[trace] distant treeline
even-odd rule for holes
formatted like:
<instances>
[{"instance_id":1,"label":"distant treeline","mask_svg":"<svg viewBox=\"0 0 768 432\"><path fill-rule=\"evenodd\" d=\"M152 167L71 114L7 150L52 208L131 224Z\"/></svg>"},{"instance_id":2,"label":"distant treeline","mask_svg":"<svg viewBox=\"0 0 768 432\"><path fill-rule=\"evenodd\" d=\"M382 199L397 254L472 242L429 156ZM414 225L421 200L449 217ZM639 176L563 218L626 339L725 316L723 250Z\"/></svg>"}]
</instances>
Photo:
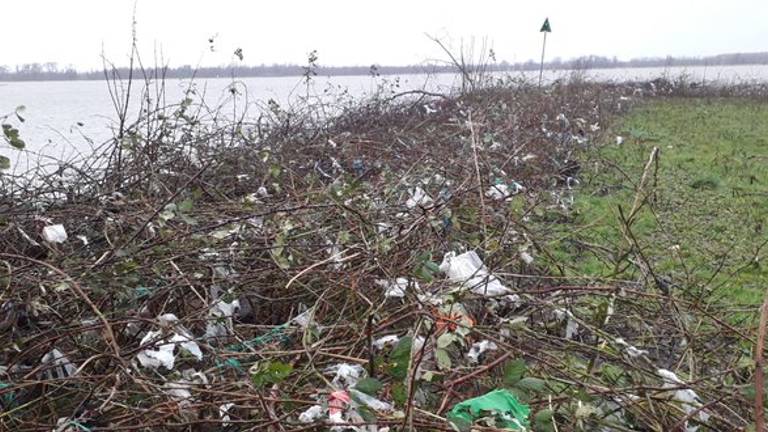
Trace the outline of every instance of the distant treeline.
<instances>
[{"instance_id":1,"label":"distant treeline","mask_svg":"<svg viewBox=\"0 0 768 432\"><path fill-rule=\"evenodd\" d=\"M768 65L768 51L758 53L735 53L704 57L637 58L626 61L602 56L587 56L566 60L556 58L544 64L546 69L583 69L645 67L715 66L734 65ZM177 67L167 67L155 72L167 78L182 78L247 77L264 77L301 76L310 72L306 66L286 64L262 65L255 66L227 66L194 68L188 65ZM62 68L56 63L49 62L18 65L14 68L0 65L0 81L86 80L97 80L106 78L104 71L79 71L70 66ZM454 66L446 64L429 64L425 65L393 66L318 66L311 73L323 76L363 75L398 75L407 74L452 72L456 70ZM504 61L485 65L485 71L525 71L538 70L540 64L533 60L522 63L511 63ZM115 71L124 78L128 75L128 68L119 68Z\"/></svg>"}]
</instances>

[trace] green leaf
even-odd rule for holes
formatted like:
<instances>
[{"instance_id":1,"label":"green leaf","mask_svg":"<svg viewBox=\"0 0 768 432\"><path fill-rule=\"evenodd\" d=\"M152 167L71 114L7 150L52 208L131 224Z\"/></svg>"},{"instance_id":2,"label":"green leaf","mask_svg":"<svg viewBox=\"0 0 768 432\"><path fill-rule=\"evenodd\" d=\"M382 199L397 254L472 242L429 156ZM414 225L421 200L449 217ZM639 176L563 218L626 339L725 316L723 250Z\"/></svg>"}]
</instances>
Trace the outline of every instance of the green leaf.
<instances>
[{"instance_id":1,"label":"green leaf","mask_svg":"<svg viewBox=\"0 0 768 432\"><path fill-rule=\"evenodd\" d=\"M366 406L360 406L356 408L358 412L364 421L368 423L374 424L377 422L377 418L373 410Z\"/></svg>"},{"instance_id":2,"label":"green leaf","mask_svg":"<svg viewBox=\"0 0 768 432\"><path fill-rule=\"evenodd\" d=\"M440 370L449 370L452 366L452 362L450 357L448 351L444 349L439 348L435 350L435 354L437 362L437 365Z\"/></svg>"},{"instance_id":3,"label":"green leaf","mask_svg":"<svg viewBox=\"0 0 768 432\"><path fill-rule=\"evenodd\" d=\"M549 409L545 409L536 413L534 417L534 430L537 432L555 432L553 421L553 411Z\"/></svg>"},{"instance_id":4,"label":"green leaf","mask_svg":"<svg viewBox=\"0 0 768 432\"><path fill-rule=\"evenodd\" d=\"M537 392L543 392L546 387L546 381L538 378L530 377L526 377L521 379L514 385L517 388Z\"/></svg>"},{"instance_id":5,"label":"green leaf","mask_svg":"<svg viewBox=\"0 0 768 432\"><path fill-rule=\"evenodd\" d=\"M601 369L600 374L603 379L609 384L613 386L625 386L631 384L631 383L624 369L620 367L614 365L608 364L604 364Z\"/></svg>"},{"instance_id":6,"label":"green leaf","mask_svg":"<svg viewBox=\"0 0 768 432\"><path fill-rule=\"evenodd\" d=\"M509 362L505 365L504 372L504 382L506 385L513 386L523 378L527 371L527 367L523 359L517 359L516 360Z\"/></svg>"},{"instance_id":7,"label":"green leaf","mask_svg":"<svg viewBox=\"0 0 768 432\"><path fill-rule=\"evenodd\" d=\"M400 407L404 406L407 401L408 397L407 392L407 388L404 383L400 382L396 382L392 387L392 397L395 404Z\"/></svg>"},{"instance_id":8,"label":"green leaf","mask_svg":"<svg viewBox=\"0 0 768 432\"><path fill-rule=\"evenodd\" d=\"M4 156L0 155L0 170L6 170L10 168L10 159Z\"/></svg>"},{"instance_id":9,"label":"green leaf","mask_svg":"<svg viewBox=\"0 0 768 432\"><path fill-rule=\"evenodd\" d=\"M407 336L400 339L397 344L393 349L390 356L390 362L389 372L392 377L396 379L404 379L407 377L411 354L412 340L412 336Z\"/></svg>"},{"instance_id":10,"label":"green leaf","mask_svg":"<svg viewBox=\"0 0 768 432\"><path fill-rule=\"evenodd\" d=\"M424 264L425 267L430 271L434 273L438 273L440 271L439 269L439 265L433 261L429 260L427 260Z\"/></svg>"},{"instance_id":11,"label":"green leaf","mask_svg":"<svg viewBox=\"0 0 768 432\"><path fill-rule=\"evenodd\" d=\"M437 340L437 348L443 349L447 347L459 339L454 332L444 332Z\"/></svg>"},{"instance_id":12,"label":"green leaf","mask_svg":"<svg viewBox=\"0 0 768 432\"><path fill-rule=\"evenodd\" d=\"M280 174L281 174L282 170L281 166L276 164L272 164L269 169L269 175L276 179L279 178Z\"/></svg>"},{"instance_id":13,"label":"green leaf","mask_svg":"<svg viewBox=\"0 0 768 432\"><path fill-rule=\"evenodd\" d=\"M375 396L380 389L384 386L378 379L374 378L365 378L360 381L355 385L354 389L366 394L373 396Z\"/></svg>"},{"instance_id":14,"label":"green leaf","mask_svg":"<svg viewBox=\"0 0 768 432\"><path fill-rule=\"evenodd\" d=\"M10 145L16 148L17 149L21 150L25 148L25 142L22 140L17 138L10 141Z\"/></svg>"},{"instance_id":15,"label":"green leaf","mask_svg":"<svg viewBox=\"0 0 768 432\"><path fill-rule=\"evenodd\" d=\"M183 212L188 212L193 209L194 204L193 200L191 198L187 198L177 204L177 207L178 211Z\"/></svg>"},{"instance_id":16,"label":"green leaf","mask_svg":"<svg viewBox=\"0 0 768 432\"><path fill-rule=\"evenodd\" d=\"M281 382L290 375L293 370L293 366L289 364L278 361L268 361L257 364L256 371L251 373L251 379L253 383L257 388Z\"/></svg>"},{"instance_id":17,"label":"green leaf","mask_svg":"<svg viewBox=\"0 0 768 432\"><path fill-rule=\"evenodd\" d=\"M20 150L25 147L24 141L19 138L19 130L15 128L9 124L2 124L2 129L5 136L9 144L14 147Z\"/></svg>"}]
</instances>

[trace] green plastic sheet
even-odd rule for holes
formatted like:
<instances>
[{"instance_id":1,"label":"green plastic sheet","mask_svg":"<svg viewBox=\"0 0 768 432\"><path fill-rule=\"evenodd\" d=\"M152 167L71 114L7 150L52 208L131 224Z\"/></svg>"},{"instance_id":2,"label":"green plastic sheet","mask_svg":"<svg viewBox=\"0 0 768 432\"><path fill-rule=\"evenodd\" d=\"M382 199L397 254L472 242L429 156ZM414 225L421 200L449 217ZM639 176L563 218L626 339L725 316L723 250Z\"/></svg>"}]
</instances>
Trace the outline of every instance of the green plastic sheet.
<instances>
[{"instance_id":1,"label":"green plastic sheet","mask_svg":"<svg viewBox=\"0 0 768 432\"><path fill-rule=\"evenodd\" d=\"M454 406L450 412L448 418L460 430L464 430L467 426L472 425L478 418L493 417L496 422L496 426L513 430L524 431L529 427L528 419L530 412L529 406L519 402L515 396L507 390L497 389L482 396L464 401Z\"/></svg>"}]
</instances>

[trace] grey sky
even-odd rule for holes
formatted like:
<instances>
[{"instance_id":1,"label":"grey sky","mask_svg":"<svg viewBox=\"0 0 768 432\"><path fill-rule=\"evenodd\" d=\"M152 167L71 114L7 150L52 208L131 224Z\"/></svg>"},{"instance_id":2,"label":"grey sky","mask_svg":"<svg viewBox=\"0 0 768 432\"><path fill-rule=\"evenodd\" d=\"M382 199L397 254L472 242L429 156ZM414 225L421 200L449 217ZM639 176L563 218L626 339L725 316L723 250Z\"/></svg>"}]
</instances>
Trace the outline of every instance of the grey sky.
<instances>
[{"instance_id":1,"label":"grey sky","mask_svg":"<svg viewBox=\"0 0 768 432\"><path fill-rule=\"evenodd\" d=\"M548 58L596 54L624 58L645 56L698 55L768 50L768 0L647 0L643 1L575 0L526 1L406 0L371 1L351 0L240 0L137 0L138 39L145 62L151 64L155 52L162 53L170 65L225 65L233 61L233 49L242 47L246 64L273 63L304 63L308 52L317 48L322 65L413 64L444 57L424 33L429 33L450 40L454 46L487 37L500 60L519 61L539 58L541 39L538 30L544 18L549 15L553 30L548 41ZM112 62L126 64L134 0L1 0L0 5L0 65L50 61L83 69L100 69L102 46ZM217 34L215 53L209 50L207 38Z\"/></svg>"}]
</instances>

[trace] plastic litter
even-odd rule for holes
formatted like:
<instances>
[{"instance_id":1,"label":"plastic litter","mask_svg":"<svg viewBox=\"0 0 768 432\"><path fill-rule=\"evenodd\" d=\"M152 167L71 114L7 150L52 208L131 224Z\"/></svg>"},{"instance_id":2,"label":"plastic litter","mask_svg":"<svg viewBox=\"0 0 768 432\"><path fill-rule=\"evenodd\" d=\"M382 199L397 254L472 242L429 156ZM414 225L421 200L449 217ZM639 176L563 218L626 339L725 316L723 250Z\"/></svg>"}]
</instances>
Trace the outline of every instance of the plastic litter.
<instances>
[{"instance_id":1,"label":"plastic litter","mask_svg":"<svg viewBox=\"0 0 768 432\"><path fill-rule=\"evenodd\" d=\"M404 297L407 289L411 283L417 290L419 287L418 283L414 281L412 283L408 278L400 277L393 280L386 280L380 279L375 281L375 284L385 289L385 297L390 298L400 298Z\"/></svg>"},{"instance_id":2,"label":"plastic litter","mask_svg":"<svg viewBox=\"0 0 768 432\"><path fill-rule=\"evenodd\" d=\"M529 265L533 263L534 259L532 255L526 251L521 251L519 255L520 257L526 265Z\"/></svg>"},{"instance_id":3,"label":"plastic litter","mask_svg":"<svg viewBox=\"0 0 768 432\"><path fill-rule=\"evenodd\" d=\"M350 396L355 400L363 404L376 411L380 411L387 412L393 410L393 406L390 404L360 391L354 389L350 389L349 392Z\"/></svg>"},{"instance_id":4,"label":"plastic litter","mask_svg":"<svg viewBox=\"0 0 768 432\"><path fill-rule=\"evenodd\" d=\"M56 427L51 432L89 432L92 430L78 421L70 419L70 417L61 417L57 419Z\"/></svg>"},{"instance_id":5,"label":"plastic litter","mask_svg":"<svg viewBox=\"0 0 768 432\"><path fill-rule=\"evenodd\" d=\"M625 347L625 351L631 358L635 358L641 356L649 354L649 351L636 348L636 347L629 344L622 338L616 338L615 343L624 347Z\"/></svg>"},{"instance_id":6,"label":"plastic litter","mask_svg":"<svg viewBox=\"0 0 768 432\"><path fill-rule=\"evenodd\" d=\"M387 346L396 344L400 340L399 336L395 335L389 335L378 338L373 343L374 347L380 350Z\"/></svg>"},{"instance_id":7,"label":"plastic litter","mask_svg":"<svg viewBox=\"0 0 768 432\"><path fill-rule=\"evenodd\" d=\"M619 145L623 144L624 142L624 138L621 136L616 136L616 144Z\"/></svg>"},{"instance_id":8,"label":"plastic litter","mask_svg":"<svg viewBox=\"0 0 768 432\"><path fill-rule=\"evenodd\" d=\"M579 326L578 322L575 320L572 312L568 310L560 308L556 308L554 311L556 318L560 321L567 320L566 324L565 337L567 339L572 339L576 336L578 332Z\"/></svg>"},{"instance_id":9,"label":"plastic litter","mask_svg":"<svg viewBox=\"0 0 768 432\"><path fill-rule=\"evenodd\" d=\"M58 224L54 225L50 225L43 228L42 234L43 238L46 242L53 243L62 243L66 241L68 237L65 229L62 224Z\"/></svg>"},{"instance_id":10,"label":"plastic litter","mask_svg":"<svg viewBox=\"0 0 768 432\"><path fill-rule=\"evenodd\" d=\"M478 255L473 251L469 251L457 256L454 251L446 253L439 267L440 271L446 274L451 281L471 290L474 293L485 296L498 296L510 294L511 290L504 286L494 275L490 274Z\"/></svg>"},{"instance_id":11,"label":"plastic litter","mask_svg":"<svg viewBox=\"0 0 768 432\"><path fill-rule=\"evenodd\" d=\"M289 321L289 323L294 323L300 327L306 329L309 325L311 321L311 315L312 309L309 309L298 315Z\"/></svg>"},{"instance_id":12,"label":"plastic litter","mask_svg":"<svg viewBox=\"0 0 768 432\"><path fill-rule=\"evenodd\" d=\"M487 351L497 350L498 346L494 342L487 340L483 340L473 344L470 349L467 355L471 362L478 363L481 355Z\"/></svg>"},{"instance_id":13,"label":"plastic litter","mask_svg":"<svg viewBox=\"0 0 768 432\"><path fill-rule=\"evenodd\" d=\"M222 337L231 333L233 324L232 319L235 314L240 308L240 303L237 299L228 303L221 300L216 301L210 310L205 334L206 338Z\"/></svg>"},{"instance_id":14,"label":"plastic litter","mask_svg":"<svg viewBox=\"0 0 768 432\"><path fill-rule=\"evenodd\" d=\"M349 395L346 391L338 390L331 393L329 397L328 404L329 409L328 416L331 423L344 423L343 414L345 407L352 401Z\"/></svg>"},{"instance_id":15,"label":"plastic litter","mask_svg":"<svg viewBox=\"0 0 768 432\"><path fill-rule=\"evenodd\" d=\"M360 379L365 376L365 371L362 366L356 364L354 365L346 363L341 363L332 366L325 370L326 372L335 373L335 376L331 383L335 388L340 389L352 387L357 384Z\"/></svg>"},{"instance_id":16,"label":"plastic litter","mask_svg":"<svg viewBox=\"0 0 768 432\"><path fill-rule=\"evenodd\" d=\"M161 366L167 369L173 369L175 362L175 357L174 352L176 345L186 351L199 361L204 357L198 344L194 340L189 331L177 323L178 319L174 314L164 314L157 317L161 326L170 327L176 331L170 336L159 340L153 344L154 350L152 347L144 349L137 354L137 359L143 367L156 369ZM159 330L157 331L148 331L146 335L142 338L140 344L145 345L149 343L163 335L163 331Z\"/></svg>"},{"instance_id":17,"label":"plastic litter","mask_svg":"<svg viewBox=\"0 0 768 432\"><path fill-rule=\"evenodd\" d=\"M175 361L175 357L173 353L174 346L170 344L160 344L157 349L145 349L138 353L137 358L140 364L144 367L156 369L162 366L167 369L173 369ZM140 344L143 345L156 338L162 334L158 331L149 331L142 339Z\"/></svg>"},{"instance_id":18,"label":"plastic litter","mask_svg":"<svg viewBox=\"0 0 768 432\"><path fill-rule=\"evenodd\" d=\"M432 204L433 200L421 187L417 186L409 190L410 197L405 204L407 208L412 209L418 206L426 207Z\"/></svg>"},{"instance_id":19,"label":"plastic litter","mask_svg":"<svg viewBox=\"0 0 768 432\"><path fill-rule=\"evenodd\" d=\"M658 369L657 374L664 380L663 388L678 388L674 392L672 397L675 401L679 402L686 415L690 415L702 406L702 401L694 391L688 388L684 389L679 389L678 387L687 385L686 383L677 377L677 375L670 371L665 369ZM710 415L705 410L700 410L697 415L699 421L706 423L709 419ZM698 432L699 426L689 426L687 420L684 425L686 432Z\"/></svg>"},{"instance_id":20,"label":"plastic litter","mask_svg":"<svg viewBox=\"0 0 768 432\"><path fill-rule=\"evenodd\" d=\"M192 394L190 390L191 385L184 380L179 380L181 381L168 382L163 385L163 391L175 401L177 402L180 408L185 408L191 405Z\"/></svg>"},{"instance_id":21,"label":"plastic litter","mask_svg":"<svg viewBox=\"0 0 768 432\"><path fill-rule=\"evenodd\" d=\"M42 357L41 363L46 369L44 372L44 376L48 379L60 379L69 377L75 374L77 368L62 352L57 349L53 349Z\"/></svg>"},{"instance_id":22,"label":"plastic litter","mask_svg":"<svg viewBox=\"0 0 768 432\"><path fill-rule=\"evenodd\" d=\"M509 188L506 184L496 184L498 185L493 185L485 192L485 196L494 200L499 201L503 200L507 198L511 195Z\"/></svg>"},{"instance_id":23,"label":"plastic litter","mask_svg":"<svg viewBox=\"0 0 768 432\"><path fill-rule=\"evenodd\" d=\"M303 423L310 423L314 422L323 417L323 408L319 405L314 405L309 408L301 413L299 416L299 421Z\"/></svg>"},{"instance_id":24,"label":"plastic litter","mask_svg":"<svg viewBox=\"0 0 768 432\"><path fill-rule=\"evenodd\" d=\"M515 396L510 392L503 389L497 389L482 396L464 401L454 406L449 413L448 419L455 425L460 422L467 426L473 424L476 420L490 416L494 418L496 423L496 427L508 428L514 430L525 431L529 427L528 418L530 414L530 409L528 405L519 402Z\"/></svg>"},{"instance_id":25,"label":"plastic litter","mask_svg":"<svg viewBox=\"0 0 768 432\"><path fill-rule=\"evenodd\" d=\"M222 420L222 426L227 427L225 426L229 426L231 418L230 417L229 412L231 408L235 406L235 404L233 403L227 403L219 406L219 415Z\"/></svg>"},{"instance_id":26,"label":"plastic litter","mask_svg":"<svg viewBox=\"0 0 768 432\"><path fill-rule=\"evenodd\" d=\"M526 188L519 183L515 181L508 185L502 183L493 185L486 191L485 196L492 199L497 201L506 200L510 200L512 196L519 193L524 191Z\"/></svg>"},{"instance_id":27,"label":"plastic litter","mask_svg":"<svg viewBox=\"0 0 768 432\"><path fill-rule=\"evenodd\" d=\"M232 319L235 314L240 308L240 303L237 299L228 303L221 300L216 301L209 311L208 321L206 327L205 337L207 338L224 337L231 333L233 325Z\"/></svg>"}]
</instances>

